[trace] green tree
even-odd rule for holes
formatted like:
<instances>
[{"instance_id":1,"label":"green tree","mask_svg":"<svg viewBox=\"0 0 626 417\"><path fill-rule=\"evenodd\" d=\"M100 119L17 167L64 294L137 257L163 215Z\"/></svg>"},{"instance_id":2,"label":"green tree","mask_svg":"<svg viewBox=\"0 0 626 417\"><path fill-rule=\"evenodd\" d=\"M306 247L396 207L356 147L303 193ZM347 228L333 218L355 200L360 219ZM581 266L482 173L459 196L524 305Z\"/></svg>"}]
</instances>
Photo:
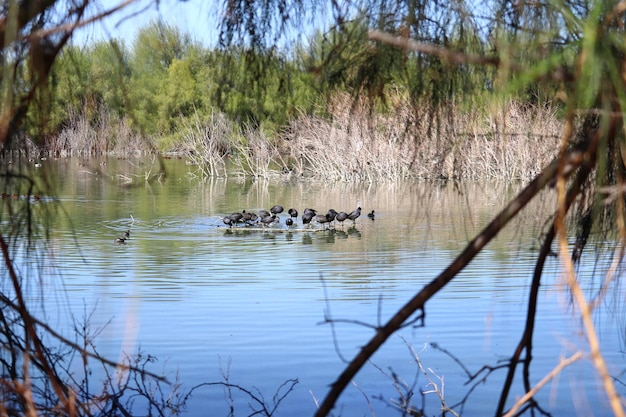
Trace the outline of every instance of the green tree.
<instances>
[{"instance_id":1,"label":"green tree","mask_svg":"<svg viewBox=\"0 0 626 417\"><path fill-rule=\"evenodd\" d=\"M128 54L124 46L114 39L107 42L101 41L83 49L76 46L69 46L63 50L53 68L50 85L53 91L54 105L51 111L52 117L50 126L57 127L69 121L70 113L85 116L87 120L94 121L99 117L100 109L105 108L108 113L120 117L125 116L128 99L126 88L130 77L130 69L127 62Z\"/></svg>"},{"instance_id":2,"label":"green tree","mask_svg":"<svg viewBox=\"0 0 626 417\"><path fill-rule=\"evenodd\" d=\"M133 111L132 118L141 132L154 135L164 128L160 118L162 114L159 99L167 96L168 88L166 83L169 68L175 60L184 60L191 45L191 41L188 35L184 35L177 29L158 20L140 29L133 44L129 63L131 70L131 78L129 84L129 98Z\"/></svg>"}]
</instances>

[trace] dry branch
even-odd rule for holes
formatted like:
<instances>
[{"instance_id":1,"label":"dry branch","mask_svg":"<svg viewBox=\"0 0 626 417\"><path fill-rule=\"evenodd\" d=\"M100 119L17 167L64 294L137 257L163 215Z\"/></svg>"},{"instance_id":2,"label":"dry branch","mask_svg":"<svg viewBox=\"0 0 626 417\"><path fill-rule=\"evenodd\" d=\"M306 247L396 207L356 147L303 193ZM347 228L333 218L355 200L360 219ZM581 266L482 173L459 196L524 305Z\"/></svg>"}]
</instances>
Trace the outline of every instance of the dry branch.
<instances>
[{"instance_id":1,"label":"dry branch","mask_svg":"<svg viewBox=\"0 0 626 417\"><path fill-rule=\"evenodd\" d=\"M431 44L418 42L408 38L400 36L396 36L377 30L370 30L369 35L370 39L379 41L399 48L423 53L434 56L449 62L459 64L473 64L494 66L509 72L520 73L525 72L526 68L521 67L510 60L504 60L497 57L492 57L481 55L475 55L453 51L449 49L436 46ZM573 77L564 67L560 67L547 74L547 78L556 81L573 81Z\"/></svg>"},{"instance_id":2,"label":"dry branch","mask_svg":"<svg viewBox=\"0 0 626 417\"><path fill-rule=\"evenodd\" d=\"M540 381L529 391L525 395L518 399L513 406L503 417L511 417L542 388L555 377L567 366L582 358L583 354L579 351L568 358L561 360L557 366Z\"/></svg>"},{"instance_id":3,"label":"dry branch","mask_svg":"<svg viewBox=\"0 0 626 417\"><path fill-rule=\"evenodd\" d=\"M577 280L577 276L574 267L573 260L567 256L569 244L568 245L564 222L565 212L562 212L560 216L557 216L558 228L559 248L560 256L564 260L564 271L566 282L572 292L574 300L579 309L587 340L589 344L592 362L596 369L600 377L609 400L613 412L616 417L623 417L626 415L619 395L616 390L614 382L610 375L605 361L600 348L600 344L593 320L592 313L593 308L587 301Z\"/></svg>"},{"instance_id":4,"label":"dry branch","mask_svg":"<svg viewBox=\"0 0 626 417\"><path fill-rule=\"evenodd\" d=\"M385 325L379 328L376 333L355 357L332 385L331 389L317 411L316 416L321 417L329 414L342 392L361 368L392 334L405 325L405 323L416 311L421 310L423 314L413 321L423 319L425 315L424 309L426 302L448 283L473 260L476 255L503 229L506 224L552 180L560 173L565 176L564 167L568 166L572 168L570 174L585 161L589 159L588 150L595 155L599 134L595 133L594 140L582 142L580 146L573 149L561 158L557 158L549 165L497 215L481 233L471 241L456 259L437 277L428 284L402 307L397 313L393 315Z\"/></svg>"}]
</instances>

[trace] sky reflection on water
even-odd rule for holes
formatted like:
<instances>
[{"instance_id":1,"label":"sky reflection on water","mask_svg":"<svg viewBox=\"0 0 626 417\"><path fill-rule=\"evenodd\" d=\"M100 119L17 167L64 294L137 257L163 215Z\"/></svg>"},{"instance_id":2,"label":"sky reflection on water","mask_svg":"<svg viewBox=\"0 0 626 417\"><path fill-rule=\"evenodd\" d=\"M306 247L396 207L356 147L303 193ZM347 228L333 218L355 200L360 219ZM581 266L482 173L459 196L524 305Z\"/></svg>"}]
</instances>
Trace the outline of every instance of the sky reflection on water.
<instances>
[{"instance_id":1,"label":"sky reflection on water","mask_svg":"<svg viewBox=\"0 0 626 417\"><path fill-rule=\"evenodd\" d=\"M260 389L268 399L287 378L299 378L299 384L279 409L279 415L312 415L315 406L312 395L320 400L344 366L340 356L350 359L372 334L372 329L354 322L380 325L446 266L515 190L468 183L462 191L436 184L414 183L370 186L285 183L274 185L187 181L180 166L168 183L115 192L116 186L94 178L78 180L67 174L59 196L72 224L60 220L52 235L55 261L62 275L62 284L52 285L48 313L62 322L66 310L77 316L95 309L91 325L105 328L98 340L101 353L118 359L121 349L139 347L162 360L159 364L173 374L178 369L185 388L207 381L219 381L228 367L232 383ZM460 400L467 391L465 371L449 356L454 354L473 373L486 364L494 365L511 354L521 335L534 259L532 250L542 225L530 214L505 232L464 271L427 305L426 328L405 328L374 356L374 364L361 371L355 382L366 392L377 412L390 413L387 402L397 394L385 374L393 370L411 382L417 369L404 340L414 346L425 366L445 378L446 400L450 406ZM558 262L553 259L546 269L534 350L533 381L537 381L556 365L559 355L570 355L575 347L585 347L577 320L558 281ZM347 223L333 231L287 231L283 222L275 232L225 228L219 218L233 211L267 209L276 202L286 207L350 210L360 204L364 213L354 226ZM564 371L560 382L541 392L537 399L556 415L601 415L607 411L605 401L598 399L594 376L586 363ZM464 410L466 415L492 414L503 371L478 386ZM598 314L599 329L614 375L619 375L624 359L619 350L622 343L611 314ZM189 404L189 416L209 409L218 414L227 407L220 388L198 391ZM371 415L360 389L351 387L341 399L341 416ZM579 390L584 383L590 404L576 411L570 393L571 386ZM114 245L114 238L129 227L132 234L126 245ZM333 327L338 339L333 340L332 326L323 323L328 316L345 321ZM434 397L427 395L428 414L439 408ZM377 219L371 222L364 214L375 208ZM595 265L582 265L583 272L591 274ZM427 382L422 376L416 386L425 390ZM517 385L512 397L522 394Z\"/></svg>"}]
</instances>

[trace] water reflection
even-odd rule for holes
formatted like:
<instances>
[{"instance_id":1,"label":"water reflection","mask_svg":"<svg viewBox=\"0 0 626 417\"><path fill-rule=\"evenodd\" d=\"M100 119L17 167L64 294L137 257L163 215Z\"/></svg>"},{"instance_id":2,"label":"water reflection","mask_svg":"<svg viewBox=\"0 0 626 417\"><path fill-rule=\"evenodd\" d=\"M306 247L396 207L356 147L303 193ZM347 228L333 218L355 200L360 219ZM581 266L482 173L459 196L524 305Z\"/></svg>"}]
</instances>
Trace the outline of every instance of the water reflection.
<instances>
[{"instance_id":1,"label":"water reflection","mask_svg":"<svg viewBox=\"0 0 626 417\"><path fill-rule=\"evenodd\" d=\"M67 216L59 216L51 231L55 259L64 279L64 287L54 291L71 293L70 308L81 310L86 305L99 305L93 324L97 326L112 321L105 336L113 347L123 335L130 306L136 311L137 337L144 350L179 368L182 381L189 386L209 380L220 380L219 358L233 358L231 369L241 383L270 395L286 378L298 377L302 383L280 415L311 415L315 407L309 392L321 397L344 365L336 354L336 345L349 358L372 334L371 328L345 324L337 327L337 341L328 326L319 326L330 310L333 317L378 325L404 304L408 298L434 278L521 186L471 183L457 187L415 182L387 184L322 184L301 182L275 183L230 179L198 181L187 174L191 168L169 160L170 179L167 183L139 184L132 188L120 188L113 179L117 172L136 178L127 160L106 164L107 181L100 176L82 176L71 163L51 164L50 169L58 172L58 192ZM544 219L536 214L552 210L555 200L549 195L535 202L428 306L426 328L408 329L401 335L418 348L432 341L463 357L465 365L475 370L510 353L524 325L527 287L534 265L533 245L541 234ZM538 326L534 358L546 358L542 367L532 368L538 376L549 372L565 346L580 346L577 330L559 282L559 263L551 258L542 290L541 321ZM356 223L332 228L286 229L284 212L280 224L268 229L253 227L225 227L220 219L226 214L245 209L257 211L275 204L302 209L308 207L346 209L360 205L365 213L375 210L375 222L363 215ZM446 378L447 403L455 403L466 392L465 379L451 359L427 350L421 360ZM401 377L415 375L405 344L394 338L375 360L382 369L392 367ZM618 372L623 365L619 334L608 314L598 317L603 345ZM564 383L552 391L559 401L538 397L556 415L572 415L575 411L572 397ZM389 392L390 383L373 367L358 376L371 398ZM465 410L468 415L492 414L493 391L490 381ZM353 389L342 401L342 415L371 414L361 395ZM599 259L597 263L580 267L587 276L602 274L611 260ZM606 410L594 391L593 378L586 378L590 399L600 414ZM189 406L190 415L201 414L215 405L198 399ZM128 228L132 235L126 245L115 245L113 240ZM118 358L119 351L102 352ZM58 303L47 308L51 311L60 308Z\"/></svg>"}]
</instances>

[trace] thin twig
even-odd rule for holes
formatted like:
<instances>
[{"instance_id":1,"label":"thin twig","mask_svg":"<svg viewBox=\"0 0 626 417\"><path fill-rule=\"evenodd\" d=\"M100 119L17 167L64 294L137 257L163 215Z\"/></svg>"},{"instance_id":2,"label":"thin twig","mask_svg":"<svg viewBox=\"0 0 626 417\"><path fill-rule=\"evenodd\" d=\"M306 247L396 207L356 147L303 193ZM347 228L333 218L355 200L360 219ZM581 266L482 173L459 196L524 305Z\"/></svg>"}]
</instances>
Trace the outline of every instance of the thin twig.
<instances>
[{"instance_id":1,"label":"thin twig","mask_svg":"<svg viewBox=\"0 0 626 417\"><path fill-rule=\"evenodd\" d=\"M557 232L560 256L563 260L563 266L566 281L573 295L573 298L579 309L585 332L590 348L591 359L602 381L612 409L615 416L622 417L626 415L619 395L616 390L612 379L608 371L606 363L600 349L600 345L591 313L593 308L587 301L578 283L573 260L568 255L569 244L567 238L565 219L567 212L567 195L565 191L565 181L562 177L557 181L558 201L558 214L555 220L555 228ZM602 133L607 136L615 137L616 120L615 117ZM586 165L594 165L588 160L593 157L588 155Z\"/></svg>"},{"instance_id":2,"label":"thin twig","mask_svg":"<svg viewBox=\"0 0 626 417\"><path fill-rule=\"evenodd\" d=\"M490 65L510 72L521 73L527 70L510 60L505 60L495 56L475 55L451 50L431 44L418 42L406 37L397 36L377 30L369 30L369 37L370 39L379 41L399 48L406 49L431 55L452 63L461 64L465 64ZM571 81L572 77L564 67L558 67L548 74L548 78L555 81Z\"/></svg>"},{"instance_id":3,"label":"thin twig","mask_svg":"<svg viewBox=\"0 0 626 417\"><path fill-rule=\"evenodd\" d=\"M583 357L583 353L580 350L573 355L566 359L562 359L557 366L540 381L529 391L525 395L518 399L514 405L511 408L503 417L511 417L527 402L532 399L533 396L562 371L565 367L570 365Z\"/></svg>"},{"instance_id":4,"label":"thin twig","mask_svg":"<svg viewBox=\"0 0 626 417\"><path fill-rule=\"evenodd\" d=\"M381 327L377 330L375 334L348 365L333 384L329 392L315 415L321 417L329 414L342 392L361 368L394 332L406 325L407 320L419 310L423 313L409 323L425 319L424 307L427 301L446 285L471 262L474 258L517 214L527 204L556 176L561 165L579 166L584 158L584 152L580 149L574 149L562 158L557 158L549 165L513 200L477 235L445 270L428 284L412 298Z\"/></svg>"}]
</instances>

